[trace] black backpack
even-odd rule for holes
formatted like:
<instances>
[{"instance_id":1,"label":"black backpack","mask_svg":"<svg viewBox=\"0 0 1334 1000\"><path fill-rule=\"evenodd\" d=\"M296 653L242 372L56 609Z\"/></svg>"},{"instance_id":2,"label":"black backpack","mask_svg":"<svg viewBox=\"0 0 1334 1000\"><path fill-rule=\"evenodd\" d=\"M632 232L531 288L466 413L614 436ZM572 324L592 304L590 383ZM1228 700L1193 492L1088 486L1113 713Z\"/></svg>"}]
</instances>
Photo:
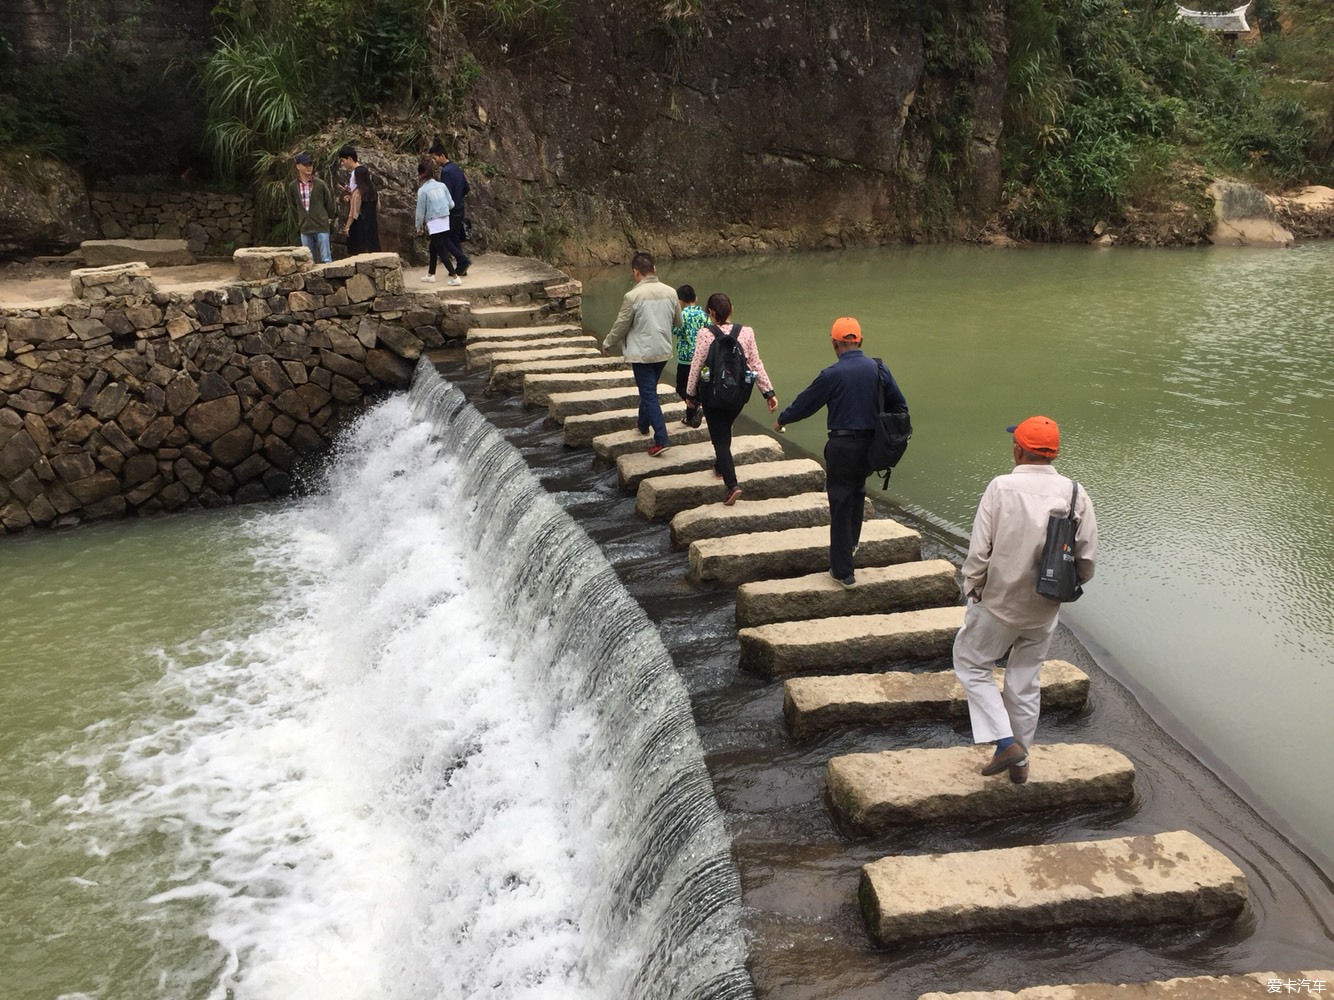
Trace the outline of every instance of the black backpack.
<instances>
[{"instance_id":1,"label":"black backpack","mask_svg":"<svg viewBox=\"0 0 1334 1000\"><path fill-rule=\"evenodd\" d=\"M912 434L911 420L907 410L893 411L885 409L885 382L893 383L893 378L880 358L876 358L878 386L880 390L880 406L868 455L870 469L882 479L882 490L887 490L892 470L902 458Z\"/></svg>"},{"instance_id":2,"label":"black backpack","mask_svg":"<svg viewBox=\"0 0 1334 1000\"><path fill-rule=\"evenodd\" d=\"M754 377L749 371L745 353L737 339L741 326L735 323L726 334L715 324L707 324L714 336L700 373L697 389L697 395L702 405L716 409L741 409L749 399L754 387Z\"/></svg>"}]
</instances>

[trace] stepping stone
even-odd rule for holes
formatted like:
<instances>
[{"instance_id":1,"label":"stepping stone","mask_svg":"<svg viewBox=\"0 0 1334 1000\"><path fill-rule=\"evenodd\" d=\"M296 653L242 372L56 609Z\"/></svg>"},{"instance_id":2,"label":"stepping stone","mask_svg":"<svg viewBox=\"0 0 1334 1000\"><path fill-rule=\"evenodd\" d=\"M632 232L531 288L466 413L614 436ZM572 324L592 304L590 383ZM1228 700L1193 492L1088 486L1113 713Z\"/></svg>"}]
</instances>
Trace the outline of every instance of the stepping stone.
<instances>
[{"instance_id":1,"label":"stepping stone","mask_svg":"<svg viewBox=\"0 0 1334 1000\"><path fill-rule=\"evenodd\" d=\"M478 327L467 330L464 342L469 345L481 342L493 342L518 343L523 341L544 340L569 336L580 336L585 333L579 324L559 324L555 325L506 328L492 328Z\"/></svg>"},{"instance_id":2,"label":"stepping stone","mask_svg":"<svg viewBox=\"0 0 1334 1000\"><path fill-rule=\"evenodd\" d=\"M846 592L829 577L827 570L795 578L761 580L744 584L738 590L736 608L737 625L745 627L785 621L898 611L957 603L959 596L955 565L945 560L915 561L893 565L862 565L873 560L875 550L863 546L857 554L856 587ZM864 537L870 522L864 522Z\"/></svg>"},{"instance_id":3,"label":"stepping stone","mask_svg":"<svg viewBox=\"0 0 1334 1000\"><path fill-rule=\"evenodd\" d=\"M567 373L605 371L629 371L621 358L603 358L599 352L576 357L509 361L501 363L492 362L492 368L487 387L488 391L495 392L521 389L524 379L528 374Z\"/></svg>"},{"instance_id":4,"label":"stepping stone","mask_svg":"<svg viewBox=\"0 0 1334 1000\"><path fill-rule=\"evenodd\" d=\"M685 510L708 504L720 504L718 482L710 471L655 477L642 483L637 493L636 512L649 520L665 520ZM744 497L753 500L778 498L824 489L824 469L810 458L750 464L739 477Z\"/></svg>"},{"instance_id":5,"label":"stepping stone","mask_svg":"<svg viewBox=\"0 0 1334 1000\"><path fill-rule=\"evenodd\" d=\"M513 353L509 351L493 354L478 367L482 367L488 364L493 367L521 360L574 360L599 357L599 352L594 348L573 346L571 347L554 347L528 352Z\"/></svg>"},{"instance_id":6,"label":"stepping stone","mask_svg":"<svg viewBox=\"0 0 1334 1000\"><path fill-rule=\"evenodd\" d=\"M509 343L501 341L488 340L469 343L465 349L466 364L471 368L517 360L574 356L582 356L590 352L600 356L595 338L588 336L569 336Z\"/></svg>"},{"instance_id":7,"label":"stepping stone","mask_svg":"<svg viewBox=\"0 0 1334 1000\"><path fill-rule=\"evenodd\" d=\"M1030 771L1027 783L1013 784L1006 773L988 777L978 772L994 753L991 745L848 754L830 759L826 771L832 811L846 828L864 836L878 835L896 824L951 821L980 821L1028 812L1129 801L1134 795L1135 767L1128 758L1110 747L1080 744L1050 744L1030 747Z\"/></svg>"},{"instance_id":8,"label":"stepping stone","mask_svg":"<svg viewBox=\"0 0 1334 1000\"><path fill-rule=\"evenodd\" d=\"M646 450L645 436L638 433L637 429L632 426L627 429L599 435L592 440L592 446L599 459L614 464L623 454L642 453ZM678 418L668 421L668 437L673 448L710 441L707 426L692 428L682 424ZM637 411L616 411L628 414L628 422L632 424L637 418ZM567 430L571 421L567 420Z\"/></svg>"},{"instance_id":9,"label":"stepping stone","mask_svg":"<svg viewBox=\"0 0 1334 1000\"><path fill-rule=\"evenodd\" d=\"M571 415L594 413L628 407L634 403L635 414L630 423L637 419L639 396L638 388L633 385L628 387L557 393L551 394L548 401L548 419L560 425ZM675 398L675 387L660 383L657 387L659 401Z\"/></svg>"},{"instance_id":10,"label":"stepping stone","mask_svg":"<svg viewBox=\"0 0 1334 1000\"><path fill-rule=\"evenodd\" d=\"M991 931L1020 932L1084 926L1119 926L1167 923L1188 924L1235 917L1246 906L1246 877L1227 857L1190 832L1178 831L1158 835L947 854L883 858L863 866L859 901L872 936L882 944L966 932Z\"/></svg>"},{"instance_id":11,"label":"stepping stone","mask_svg":"<svg viewBox=\"0 0 1334 1000\"><path fill-rule=\"evenodd\" d=\"M798 738L805 738L832 728L847 726L882 726L909 720L967 718L968 711L966 695L952 670L917 673L907 672L862 673L843 676L815 676L790 679L784 682L784 715L791 733ZM1087 703L1090 682L1086 673L1066 661L1052 659L1043 662L1042 673L1041 707L1044 712L1077 710ZM998 683L1003 677L1003 669L993 671Z\"/></svg>"},{"instance_id":12,"label":"stepping stone","mask_svg":"<svg viewBox=\"0 0 1334 1000\"><path fill-rule=\"evenodd\" d=\"M524 306L473 306L470 311L474 326L484 328L514 328L540 325L547 305L543 304Z\"/></svg>"},{"instance_id":13,"label":"stepping stone","mask_svg":"<svg viewBox=\"0 0 1334 1000\"><path fill-rule=\"evenodd\" d=\"M919 995L918 1000L1255 1000L1268 994L1279 993L1309 998L1325 996L1334 980L1334 970L1317 970L1258 972L1239 975L1187 977L1130 984L1092 983L1029 987L1016 992L1002 991L932 992Z\"/></svg>"},{"instance_id":14,"label":"stepping stone","mask_svg":"<svg viewBox=\"0 0 1334 1000\"><path fill-rule=\"evenodd\" d=\"M800 675L857 672L904 660L930 660L949 655L956 633L963 623L964 607L958 606L888 614L851 616L779 623L739 629L741 667L771 680Z\"/></svg>"},{"instance_id":15,"label":"stepping stone","mask_svg":"<svg viewBox=\"0 0 1334 1000\"><path fill-rule=\"evenodd\" d=\"M622 370L609 370L580 373L556 373L546 374L528 373L523 380L523 400L526 407L547 406L552 393L588 391L597 389L634 387L633 374L622 366Z\"/></svg>"},{"instance_id":16,"label":"stepping stone","mask_svg":"<svg viewBox=\"0 0 1334 1000\"><path fill-rule=\"evenodd\" d=\"M569 416L564 422L564 442L567 447L586 447L591 445L596 438L606 434L617 433L628 430L637 434L636 423L638 416L638 398L636 394L633 407ZM678 398L668 401L662 400L660 391L660 399L669 434L669 441L674 441L677 429L686 430L679 423L685 412L685 403Z\"/></svg>"},{"instance_id":17,"label":"stepping stone","mask_svg":"<svg viewBox=\"0 0 1334 1000\"><path fill-rule=\"evenodd\" d=\"M714 580L735 584L761 579L808 574L823 567L830 595L835 591L842 597L846 592L828 576L829 554L829 529L817 526L703 539L691 543L688 556L690 577L699 580ZM880 566L920 559L921 550L920 533L891 519L864 521L857 556L858 563ZM832 604L831 615L856 613ZM872 603L862 598L858 600L862 608L869 608ZM957 586L949 595L951 600L958 600Z\"/></svg>"},{"instance_id":18,"label":"stepping stone","mask_svg":"<svg viewBox=\"0 0 1334 1000\"><path fill-rule=\"evenodd\" d=\"M707 471L711 477L716 455L711 443L696 443L677 448L673 447L654 458L644 453L624 455L617 459L618 477L622 490L635 492L645 478L696 471ZM771 437L764 435L750 435L733 438L731 450L735 465L739 468L743 465L780 460L783 455L782 446ZM722 480L714 479L715 487L722 489Z\"/></svg>"},{"instance_id":19,"label":"stepping stone","mask_svg":"<svg viewBox=\"0 0 1334 1000\"><path fill-rule=\"evenodd\" d=\"M731 508L712 505L684 511L674 516L671 522L671 542L673 549L686 550L692 542L703 539L762 531L774 531L792 528L827 526L830 519L827 496L824 492L811 492L793 496L760 500L739 499ZM866 520L874 519L876 514L868 498L864 514Z\"/></svg>"}]
</instances>

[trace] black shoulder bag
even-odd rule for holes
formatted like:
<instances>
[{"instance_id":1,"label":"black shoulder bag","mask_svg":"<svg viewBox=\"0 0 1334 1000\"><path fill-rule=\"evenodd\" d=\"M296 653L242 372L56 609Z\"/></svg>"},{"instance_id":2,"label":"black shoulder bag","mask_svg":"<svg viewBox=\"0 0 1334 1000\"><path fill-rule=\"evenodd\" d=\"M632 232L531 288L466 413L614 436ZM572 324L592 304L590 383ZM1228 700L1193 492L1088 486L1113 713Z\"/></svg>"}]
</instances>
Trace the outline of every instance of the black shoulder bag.
<instances>
[{"instance_id":1,"label":"black shoulder bag","mask_svg":"<svg viewBox=\"0 0 1334 1000\"><path fill-rule=\"evenodd\" d=\"M912 435L911 419L907 410L887 410L885 404L885 393L884 378L893 379L881 359L876 357L877 369L877 387L879 391L879 410L868 455L869 468L882 480L882 490L887 490L892 471L901 459Z\"/></svg>"},{"instance_id":2,"label":"black shoulder bag","mask_svg":"<svg viewBox=\"0 0 1334 1000\"><path fill-rule=\"evenodd\" d=\"M1075 514L1079 483L1073 482L1069 514L1065 516L1050 514L1047 528L1046 539L1039 564L1036 588L1038 594L1050 600L1061 603L1075 602L1084 593L1078 579L1075 558L1075 542L1079 521Z\"/></svg>"}]
</instances>

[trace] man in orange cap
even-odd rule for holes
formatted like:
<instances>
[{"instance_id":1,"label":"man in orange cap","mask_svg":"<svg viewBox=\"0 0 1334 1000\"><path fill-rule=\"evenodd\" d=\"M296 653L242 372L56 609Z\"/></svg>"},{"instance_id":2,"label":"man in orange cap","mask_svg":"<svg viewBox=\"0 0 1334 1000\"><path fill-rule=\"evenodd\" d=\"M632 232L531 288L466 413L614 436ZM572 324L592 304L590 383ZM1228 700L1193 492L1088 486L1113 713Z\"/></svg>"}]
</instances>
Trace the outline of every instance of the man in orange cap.
<instances>
[{"instance_id":1,"label":"man in orange cap","mask_svg":"<svg viewBox=\"0 0 1334 1000\"><path fill-rule=\"evenodd\" d=\"M865 482L871 471L868 455L883 396L886 409L907 410L907 404L890 371L876 359L863 354L861 327L854 317L841 317L834 321L830 332L837 363L822 370L811 384L778 416L774 428L781 432L785 426L810 416L827 406L828 441L824 450L827 492L830 509L830 577L846 590L856 585L853 556L860 537L865 500Z\"/></svg>"},{"instance_id":2,"label":"man in orange cap","mask_svg":"<svg viewBox=\"0 0 1334 1000\"><path fill-rule=\"evenodd\" d=\"M963 566L963 591L967 604L964 623L953 646L954 669L967 695L974 743L995 742L996 752L980 773L991 776L1007 770L1013 782L1022 784L1028 777L1028 751L1036 731L1040 706L1040 670L1056 628L1060 605L1037 593L1038 568L1045 542L1049 517L1069 515L1074 484L1052 466L1060 448L1059 426L1047 416L1033 416L1005 430L1013 435L1014 471L994 478L984 492L975 516L968 554ZM1080 485L1073 513L1079 520L1074 549L1077 576L1081 585L1093 577L1097 546L1097 526L1092 503ZM994 663L1008 652L1003 693L993 678Z\"/></svg>"}]
</instances>

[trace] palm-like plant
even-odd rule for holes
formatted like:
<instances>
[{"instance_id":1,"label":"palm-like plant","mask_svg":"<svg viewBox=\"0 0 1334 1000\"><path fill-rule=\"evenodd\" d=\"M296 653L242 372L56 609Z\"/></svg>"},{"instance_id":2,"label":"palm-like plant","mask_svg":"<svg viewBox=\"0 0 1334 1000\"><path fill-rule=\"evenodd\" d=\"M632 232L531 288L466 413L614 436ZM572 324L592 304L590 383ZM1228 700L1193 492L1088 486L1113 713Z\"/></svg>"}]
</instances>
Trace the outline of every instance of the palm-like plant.
<instances>
[{"instance_id":1,"label":"palm-like plant","mask_svg":"<svg viewBox=\"0 0 1334 1000\"><path fill-rule=\"evenodd\" d=\"M284 150L293 139L301 122L301 102L308 82L295 48L284 40L270 40L257 34L242 38L237 36L221 39L217 49L205 65L202 76L210 110L206 139L221 171L233 176L247 167L258 173L259 157Z\"/></svg>"}]
</instances>

